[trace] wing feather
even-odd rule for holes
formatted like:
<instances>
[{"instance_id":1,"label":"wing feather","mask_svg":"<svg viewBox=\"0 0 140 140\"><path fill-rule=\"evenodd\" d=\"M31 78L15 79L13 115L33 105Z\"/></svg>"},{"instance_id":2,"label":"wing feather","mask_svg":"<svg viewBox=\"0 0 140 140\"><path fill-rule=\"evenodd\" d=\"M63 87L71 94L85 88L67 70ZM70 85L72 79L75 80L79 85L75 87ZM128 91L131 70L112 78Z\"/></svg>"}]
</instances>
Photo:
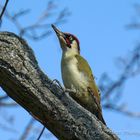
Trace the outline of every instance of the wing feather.
<instances>
[{"instance_id":1,"label":"wing feather","mask_svg":"<svg viewBox=\"0 0 140 140\"><path fill-rule=\"evenodd\" d=\"M96 84L93 76L92 71L87 61L82 57L78 55L75 56L78 61L77 60L78 64L78 67L79 71L83 72L85 76L87 76L88 81L89 83L89 87L92 91L94 95L95 96L96 96L98 102L100 103L100 94L98 88ZM82 64L82 68L81 66Z\"/></svg>"}]
</instances>

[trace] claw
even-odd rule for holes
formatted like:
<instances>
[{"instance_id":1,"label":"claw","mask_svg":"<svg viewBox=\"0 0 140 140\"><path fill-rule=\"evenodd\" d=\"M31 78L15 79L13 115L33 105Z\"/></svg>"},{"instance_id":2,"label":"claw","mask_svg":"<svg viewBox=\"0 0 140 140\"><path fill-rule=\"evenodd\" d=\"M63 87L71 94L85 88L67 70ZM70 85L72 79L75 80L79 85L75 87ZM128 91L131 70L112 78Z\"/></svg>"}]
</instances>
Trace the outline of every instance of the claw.
<instances>
[{"instance_id":1,"label":"claw","mask_svg":"<svg viewBox=\"0 0 140 140\"><path fill-rule=\"evenodd\" d=\"M74 93L78 92L74 89L65 89L65 92Z\"/></svg>"},{"instance_id":2,"label":"claw","mask_svg":"<svg viewBox=\"0 0 140 140\"><path fill-rule=\"evenodd\" d=\"M51 87L53 84L57 84L60 89L64 91L64 89L60 83L57 79L53 79L55 80L52 80Z\"/></svg>"}]
</instances>

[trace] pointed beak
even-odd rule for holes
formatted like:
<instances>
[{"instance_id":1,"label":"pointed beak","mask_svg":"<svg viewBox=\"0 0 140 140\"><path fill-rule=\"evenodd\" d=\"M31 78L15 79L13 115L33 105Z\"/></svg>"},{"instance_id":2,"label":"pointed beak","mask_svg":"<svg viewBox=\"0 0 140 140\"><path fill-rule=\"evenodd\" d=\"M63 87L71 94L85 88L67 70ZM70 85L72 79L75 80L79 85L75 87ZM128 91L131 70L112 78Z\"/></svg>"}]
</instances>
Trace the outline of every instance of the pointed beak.
<instances>
[{"instance_id":1,"label":"pointed beak","mask_svg":"<svg viewBox=\"0 0 140 140\"><path fill-rule=\"evenodd\" d=\"M58 38L60 38L60 36L64 38L65 37L64 33L59 30L52 24L53 25L51 25L56 34L57 34Z\"/></svg>"}]
</instances>

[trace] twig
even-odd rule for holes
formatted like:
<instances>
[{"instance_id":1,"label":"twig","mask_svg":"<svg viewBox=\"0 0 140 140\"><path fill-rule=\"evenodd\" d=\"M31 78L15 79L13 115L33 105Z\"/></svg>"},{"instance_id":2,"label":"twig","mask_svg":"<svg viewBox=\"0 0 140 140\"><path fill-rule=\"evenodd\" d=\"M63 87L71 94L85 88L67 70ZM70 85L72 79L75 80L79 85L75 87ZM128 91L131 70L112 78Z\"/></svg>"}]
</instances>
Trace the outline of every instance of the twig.
<instances>
[{"instance_id":1,"label":"twig","mask_svg":"<svg viewBox=\"0 0 140 140\"><path fill-rule=\"evenodd\" d=\"M4 13L6 8L9 1L10 0L6 0L4 7L3 6L2 11L0 15L0 23L2 21L2 17Z\"/></svg>"},{"instance_id":2,"label":"twig","mask_svg":"<svg viewBox=\"0 0 140 140\"><path fill-rule=\"evenodd\" d=\"M21 140L26 140L26 139L28 136L32 128L34 122L35 122L34 118L31 118L23 133L20 139Z\"/></svg>"},{"instance_id":3,"label":"twig","mask_svg":"<svg viewBox=\"0 0 140 140\"><path fill-rule=\"evenodd\" d=\"M0 96L0 101L3 100L7 99L8 97L8 95L3 95L5 96Z\"/></svg>"},{"instance_id":4,"label":"twig","mask_svg":"<svg viewBox=\"0 0 140 140\"><path fill-rule=\"evenodd\" d=\"M102 100L106 100L107 98L109 100L112 95L113 92L114 94L114 91L122 87L125 83L127 79L133 76L135 75L133 74L140 74L140 68L139 64L140 58L140 46L138 45L131 53L133 54L127 58L127 63L122 65L124 65L123 73L122 71L122 73L116 81L113 81L107 74L100 79L101 83L99 83L99 85L103 91L104 93L102 97ZM106 87L104 84L106 81ZM117 98L119 96L118 94Z\"/></svg>"},{"instance_id":5,"label":"twig","mask_svg":"<svg viewBox=\"0 0 140 140\"><path fill-rule=\"evenodd\" d=\"M48 18L53 15L54 10L56 10L56 7L53 1L49 1L51 2L48 2L47 7L41 15L35 22L26 26L23 26L19 19L20 17L25 15L25 14L29 13L30 10L29 9L20 11L13 15L11 15L11 13L9 11L5 10L5 15L8 19L8 20L14 24L17 29L19 33L20 37L26 36L26 37L31 39L35 41L41 40L42 39L50 35L51 34L50 25L50 24L54 23L55 24L60 24L64 22L65 22L65 18L70 15L68 10L65 8L57 14L54 16L56 17L52 19L54 20L49 23L47 21Z\"/></svg>"},{"instance_id":6,"label":"twig","mask_svg":"<svg viewBox=\"0 0 140 140\"><path fill-rule=\"evenodd\" d=\"M2 129L12 133L16 133L17 135L18 131L16 129L9 127L5 124L2 124L0 121L0 129Z\"/></svg>"},{"instance_id":7,"label":"twig","mask_svg":"<svg viewBox=\"0 0 140 140\"><path fill-rule=\"evenodd\" d=\"M134 112L130 111L127 109L126 108L124 104L119 106L111 105L107 104L109 105L104 105L104 108L111 109L111 110L119 112L124 114L125 115L132 117L135 117L140 118L140 112Z\"/></svg>"},{"instance_id":8,"label":"twig","mask_svg":"<svg viewBox=\"0 0 140 140\"><path fill-rule=\"evenodd\" d=\"M37 140L41 140L40 139L45 129L45 127L44 125L37 139Z\"/></svg>"},{"instance_id":9,"label":"twig","mask_svg":"<svg viewBox=\"0 0 140 140\"><path fill-rule=\"evenodd\" d=\"M133 51L130 52L132 53L125 58L123 58L119 59L121 63L120 63L123 69L122 68L122 72L116 81L111 79L106 73L102 75L101 80L100 78L99 85L100 89L103 93L102 95L102 99L103 103L102 104L104 108L111 110L117 111L125 115L132 117L139 117L140 119L140 113L131 112L131 111L125 109L124 106L118 106L118 102L121 100L122 94L123 93L122 90L124 88L125 84L128 79L133 77L139 74L140 74L140 45L136 46Z\"/></svg>"},{"instance_id":10,"label":"twig","mask_svg":"<svg viewBox=\"0 0 140 140\"><path fill-rule=\"evenodd\" d=\"M14 107L12 106L16 107L17 105L18 104L14 102L8 103L4 102L0 102L0 106L3 107Z\"/></svg>"}]
</instances>

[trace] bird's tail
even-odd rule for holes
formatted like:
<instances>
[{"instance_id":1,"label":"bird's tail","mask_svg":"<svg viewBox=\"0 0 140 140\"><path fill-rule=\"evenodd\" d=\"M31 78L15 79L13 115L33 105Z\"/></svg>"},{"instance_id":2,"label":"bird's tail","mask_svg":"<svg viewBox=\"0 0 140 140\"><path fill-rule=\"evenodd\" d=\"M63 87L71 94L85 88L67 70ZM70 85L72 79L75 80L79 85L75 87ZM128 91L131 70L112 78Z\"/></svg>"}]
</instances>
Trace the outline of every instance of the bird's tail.
<instances>
[{"instance_id":1,"label":"bird's tail","mask_svg":"<svg viewBox=\"0 0 140 140\"><path fill-rule=\"evenodd\" d=\"M105 125L106 125L106 123L103 117L101 112L100 112L96 115L99 120Z\"/></svg>"},{"instance_id":2,"label":"bird's tail","mask_svg":"<svg viewBox=\"0 0 140 140\"><path fill-rule=\"evenodd\" d=\"M96 116L103 124L106 125L106 123L103 117L103 115L102 115L102 109L100 104L100 99L99 99L100 97L98 96L99 95L99 93L94 92L89 87L88 90L92 98L94 103L96 104L95 106L97 107L96 110L93 111L92 113L95 114ZM95 93L96 93L96 94ZM96 96L95 96L96 95Z\"/></svg>"}]
</instances>

